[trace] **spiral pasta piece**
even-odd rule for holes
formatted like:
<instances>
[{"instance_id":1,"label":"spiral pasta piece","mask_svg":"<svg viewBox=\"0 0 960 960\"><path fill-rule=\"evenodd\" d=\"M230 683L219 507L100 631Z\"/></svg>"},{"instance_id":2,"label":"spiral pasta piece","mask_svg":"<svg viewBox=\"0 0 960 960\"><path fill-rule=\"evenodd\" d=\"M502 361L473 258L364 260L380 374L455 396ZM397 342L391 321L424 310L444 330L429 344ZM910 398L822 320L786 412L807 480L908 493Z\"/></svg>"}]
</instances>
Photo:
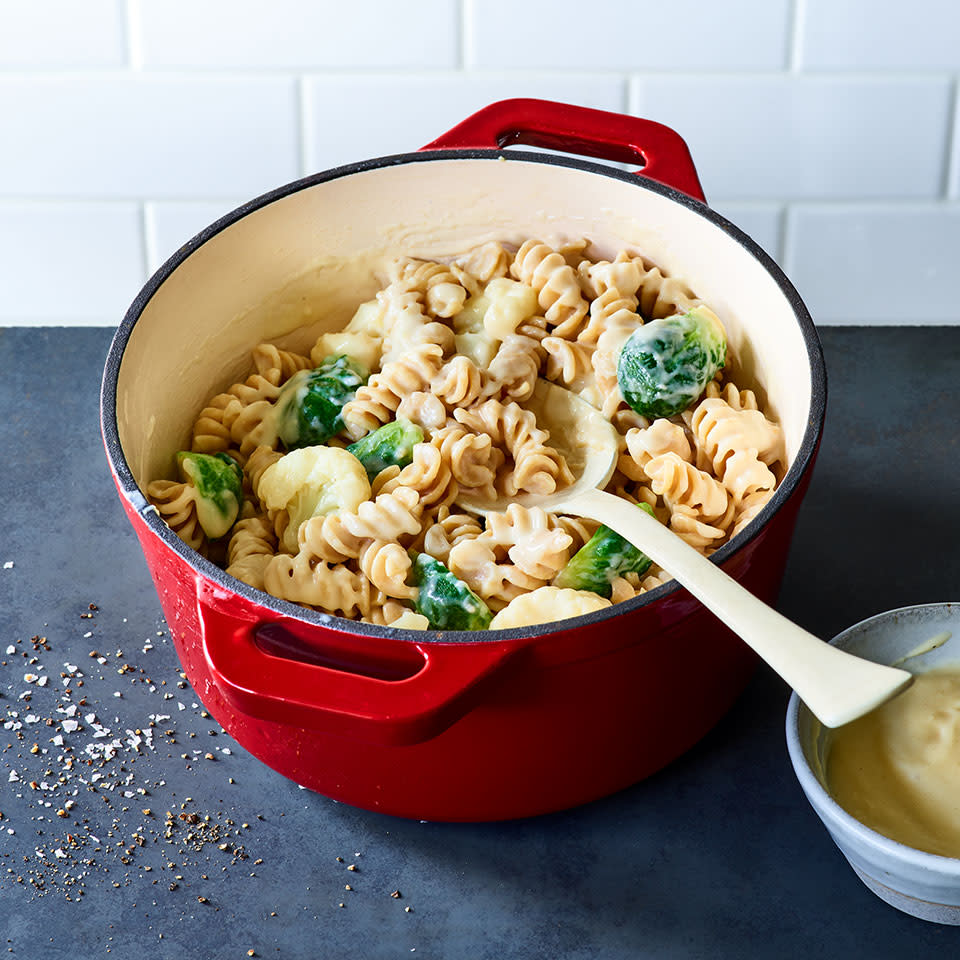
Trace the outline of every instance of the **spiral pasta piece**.
<instances>
[{"instance_id":1,"label":"spiral pasta piece","mask_svg":"<svg viewBox=\"0 0 960 960\"><path fill-rule=\"evenodd\" d=\"M341 415L347 435L353 440L357 440L369 432L392 420L395 412L406 395L423 390L431 383L443 364L443 350L438 344L425 343L396 360L388 363L363 386L358 389L353 400L344 405Z\"/></svg>"},{"instance_id":2,"label":"spiral pasta piece","mask_svg":"<svg viewBox=\"0 0 960 960\"><path fill-rule=\"evenodd\" d=\"M452 469L442 452L442 443L425 442L414 445L412 462L394 474L396 467L389 468L391 475L380 484L378 477L373 486L377 494L391 494L401 488L407 488L417 492L422 507L426 509L441 505L448 506L459 496L459 486L454 477Z\"/></svg>"},{"instance_id":3,"label":"spiral pasta piece","mask_svg":"<svg viewBox=\"0 0 960 960\"><path fill-rule=\"evenodd\" d=\"M547 323L557 337L573 337L580 330L589 308L582 295L576 273L561 253L544 243L534 240L527 240L519 248L510 269L512 276L537 290L539 305L544 310Z\"/></svg>"},{"instance_id":4,"label":"spiral pasta piece","mask_svg":"<svg viewBox=\"0 0 960 960\"><path fill-rule=\"evenodd\" d=\"M476 432L486 433L497 444L505 447L513 459L513 470L504 478L503 487L505 494L512 497L521 491L542 495L553 493L558 487L571 483L573 478L563 456L546 443L550 434L536 426L536 419L533 413L514 402L505 403L492 399L471 408L455 410L454 416L460 422Z\"/></svg>"},{"instance_id":5,"label":"spiral pasta piece","mask_svg":"<svg viewBox=\"0 0 960 960\"><path fill-rule=\"evenodd\" d=\"M597 347L603 334L615 330L621 344L632 331L642 324L642 320L637 312L638 298L611 286L591 301L589 311L589 322L578 334L577 341Z\"/></svg>"},{"instance_id":6,"label":"spiral pasta piece","mask_svg":"<svg viewBox=\"0 0 960 960\"><path fill-rule=\"evenodd\" d=\"M594 349L591 345L554 336L547 336L540 343L546 355L544 371L545 378L554 382L559 382L573 391L579 393L595 383L595 379L592 360Z\"/></svg>"},{"instance_id":7,"label":"spiral pasta piece","mask_svg":"<svg viewBox=\"0 0 960 960\"><path fill-rule=\"evenodd\" d=\"M641 584L641 576L635 573L628 573L622 576L616 576L611 581L611 592L610 601L615 604L626 601L642 594L644 590Z\"/></svg>"},{"instance_id":8,"label":"spiral pasta piece","mask_svg":"<svg viewBox=\"0 0 960 960\"><path fill-rule=\"evenodd\" d=\"M193 427L192 451L205 453L228 452L242 464L251 451L262 441L269 440L270 427L264 427L283 385L294 373L311 366L310 358L293 352L280 350L274 345L265 342L252 349L252 359L256 370L245 381L234 384L224 392L213 397L201 411Z\"/></svg>"},{"instance_id":9,"label":"spiral pasta piece","mask_svg":"<svg viewBox=\"0 0 960 960\"><path fill-rule=\"evenodd\" d=\"M433 393L428 391L416 391L405 396L401 401L396 411L396 419L405 419L421 427L427 435L440 428L448 421L448 411L442 400Z\"/></svg>"},{"instance_id":10,"label":"spiral pasta piece","mask_svg":"<svg viewBox=\"0 0 960 960\"><path fill-rule=\"evenodd\" d=\"M175 481L157 480L148 484L147 495L168 527L193 549L204 553L208 541L199 522L196 501L197 491L193 485Z\"/></svg>"},{"instance_id":11,"label":"spiral pasta piece","mask_svg":"<svg viewBox=\"0 0 960 960\"><path fill-rule=\"evenodd\" d=\"M641 429L650 425L650 421L644 416L628 407L621 407L614 412L609 418L611 423L620 435L625 435L632 429L636 428Z\"/></svg>"},{"instance_id":12,"label":"spiral pasta piece","mask_svg":"<svg viewBox=\"0 0 960 960\"><path fill-rule=\"evenodd\" d=\"M722 385L713 379L706 385L704 397L708 399L720 399L724 401L734 410L758 410L759 406L755 393L748 389L741 390L732 381Z\"/></svg>"},{"instance_id":13,"label":"spiral pasta piece","mask_svg":"<svg viewBox=\"0 0 960 960\"><path fill-rule=\"evenodd\" d=\"M438 345L444 354L451 352L455 346L454 331L444 323L432 319L425 311L423 293L408 286L404 281L398 281L379 293L378 297L384 304L383 324L384 336L380 360L382 368L402 358L410 351L428 343Z\"/></svg>"},{"instance_id":14,"label":"spiral pasta piece","mask_svg":"<svg viewBox=\"0 0 960 960\"><path fill-rule=\"evenodd\" d=\"M500 243L493 241L477 247L454 259L455 265L484 285L493 279L506 277L512 261L512 257Z\"/></svg>"},{"instance_id":15,"label":"spiral pasta piece","mask_svg":"<svg viewBox=\"0 0 960 960\"><path fill-rule=\"evenodd\" d=\"M774 490L762 488L746 494L740 498L733 519L733 524L730 534L731 538L739 534L760 512L773 496Z\"/></svg>"},{"instance_id":16,"label":"spiral pasta piece","mask_svg":"<svg viewBox=\"0 0 960 960\"><path fill-rule=\"evenodd\" d=\"M354 572L342 564L331 564L302 552L295 555L278 554L265 564L263 573L264 589L278 598L315 607L330 613L338 613L347 617L369 617L373 610L383 607L386 598L362 572Z\"/></svg>"},{"instance_id":17,"label":"spiral pasta piece","mask_svg":"<svg viewBox=\"0 0 960 960\"><path fill-rule=\"evenodd\" d=\"M735 409L726 400L719 397L709 397L700 401L689 419L690 424L698 449L709 462L716 476L726 483L725 476L728 461L734 454L752 451L755 458L768 466L783 458L783 434L779 426L770 422L758 409Z\"/></svg>"},{"instance_id":18,"label":"spiral pasta piece","mask_svg":"<svg viewBox=\"0 0 960 960\"><path fill-rule=\"evenodd\" d=\"M664 274L657 266L647 268L642 258L636 257L635 262L640 270L641 278L636 294L641 315L647 319L658 319L678 313L684 313L703 303L695 295L684 281Z\"/></svg>"},{"instance_id":19,"label":"spiral pasta piece","mask_svg":"<svg viewBox=\"0 0 960 960\"><path fill-rule=\"evenodd\" d=\"M663 498L673 512L680 505L693 509L705 520L717 520L727 513L729 497L725 486L708 474L700 470L674 452L666 452L650 459L643 468L650 480L653 491Z\"/></svg>"},{"instance_id":20,"label":"spiral pasta piece","mask_svg":"<svg viewBox=\"0 0 960 960\"><path fill-rule=\"evenodd\" d=\"M409 553L396 541L371 540L364 543L357 558L360 571L374 586L386 596L398 599L416 599L418 592L417 587L405 584L411 569L412 563Z\"/></svg>"},{"instance_id":21,"label":"spiral pasta piece","mask_svg":"<svg viewBox=\"0 0 960 960\"><path fill-rule=\"evenodd\" d=\"M532 395L539 375L542 359L545 355L541 340L524 334L515 333L507 336L500 344L487 372L487 384L484 390L485 395L522 402Z\"/></svg>"},{"instance_id":22,"label":"spiral pasta piece","mask_svg":"<svg viewBox=\"0 0 960 960\"><path fill-rule=\"evenodd\" d=\"M237 456L241 444L263 421L269 414L282 386L279 369L273 369L266 376L255 372L242 383L233 384L226 392L214 396L201 411L193 426L192 451L205 453L229 452L242 463L246 456Z\"/></svg>"},{"instance_id":23,"label":"spiral pasta piece","mask_svg":"<svg viewBox=\"0 0 960 960\"><path fill-rule=\"evenodd\" d=\"M480 539L489 541L496 546L505 549L508 557L520 570L531 577L545 582L551 580L569 561L572 537L561 527L554 524L550 515L540 508L528 508L512 502L503 513L492 513L487 518L487 527Z\"/></svg>"},{"instance_id":24,"label":"spiral pasta piece","mask_svg":"<svg viewBox=\"0 0 960 960\"><path fill-rule=\"evenodd\" d=\"M576 266L577 275L584 297L590 302L611 287L628 294L636 294L643 272L635 257L626 251L621 251L613 261L581 259Z\"/></svg>"},{"instance_id":25,"label":"spiral pasta piece","mask_svg":"<svg viewBox=\"0 0 960 960\"><path fill-rule=\"evenodd\" d=\"M617 467L632 479L641 480L646 478L645 466L654 458L670 452L675 454L685 461L691 462L692 452L689 440L683 427L665 418L657 418L646 428L632 428L627 432L623 441L626 449L626 455L621 454Z\"/></svg>"},{"instance_id":26,"label":"spiral pasta piece","mask_svg":"<svg viewBox=\"0 0 960 960\"><path fill-rule=\"evenodd\" d=\"M470 406L484 393L488 378L471 358L458 354L446 362L435 375L430 384L430 391L450 409L463 406Z\"/></svg>"},{"instance_id":27,"label":"spiral pasta piece","mask_svg":"<svg viewBox=\"0 0 960 960\"><path fill-rule=\"evenodd\" d=\"M267 469L283 457L282 453L267 445L259 445L252 452L246 462L244 469L251 491L256 499L263 505L260 490L260 482ZM281 544L285 543L290 522L290 516L287 508L267 509L265 513L266 521L270 524L277 539ZM296 531L290 530L290 541L294 536ZM287 542L286 549L291 546Z\"/></svg>"},{"instance_id":28,"label":"spiral pasta piece","mask_svg":"<svg viewBox=\"0 0 960 960\"><path fill-rule=\"evenodd\" d=\"M422 294L427 311L431 315L437 317L450 318L461 310L469 294L448 265L442 263L411 258L404 258L395 267L398 280L409 288Z\"/></svg>"},{"instance_id":29,"label":"spiral pasta piece","mask_svg":"<svg viewBox=\"0 0 960 960\"><path fill-rule=\"evenodd\" d=\"M233 527L228 544L226 573L257 589L264 589L264 571L267 564L276 553L277 540L272 523L255 509L249 501L245 501L240 518Z\"/></svg>"},{"instance_id":30,"label":"spiral pasta piece","mask_svg":"<svg viewBox=\"0 0 960 960\"><path fill-rule=\"evenodd\" d=\"M772 491L776 485L776 477L772 472L755 454L752 450L738 450L728 457L725 462L723 477L723 485L730 491L733 501L737 504L754 494L764 491Z\"/></svg>"},{"instance_id":31,"label":"spiral pasta piece","mask_svg":"<svg viewBox=\"0 0 960 960\"><path fill-rule=\"evenodd\" d=\"M369 540L398 540L402 537L414 537L420 530L423 504L417 491L409 487L399 487L389 493L382 493L373 500L363 501L355 512L337 513L314 517L302 524L299 533L300 551L329 562L338 562L359 557L362 549Z\"/></svg>"},{"instance_id":32,"label":"spiral pasta piece","mask_svg":"<svg viewBox=\"0 0 960 960\"><path fill-rule=\"evenodd\" d=\"M670 574L658 567L652 566L640 580L639 588L641 593L645 593L665 584L670 582L674 579Z\"/></svg>"},{"instance_id":33,"label":"spiral pasta piece","mask_svg":"<svg viewBox=\"0 0 960 960\"><path fill-rule=\"evenodd\" d=\"M252 358L258 374L272 381L278 374L280 386L295 373L314 366L310 357L289 351L281 350L273 344L263 342L253 349Z\"/></svg>"},{"instance_id":34,"label":"spiral pasta piece","mask_svg":"<svg viewBox=\"0 0 960 960\"><path fill-rule=\"evenodd\" d=\"M600 526L600 522L589 518L574 517L562 515L556 515L551 519L554 525L569 535L571 539L569 550L572 555L590 540Z\"/></svg>"},{"instance_id":35,"label":"spiral pasta piece","mask_svg":"<svg viewBox=\"0 0 960 960\"><path fill-rule=\"evenodd\" d=\"M484 500L491 500L497 497L495 483L497 472L505 459L504 453L496 446L489 435L472 431L456 420L448 420L445 426L433 433L431 443L438 447L451 469L454 478L463 491L468 491Z\"/></svg>"},{"instance_id":36,"label":"spiral pasta piece","mask_svg":"<svg viewBox=\"0 0 960 960\"><path fill-rule=\"evenodd\" d=\"M483 528L477 518L467 513L454 513L449 506L441 505L436 512L431 514L425 521L420 536L413 541L412 548L420 552L425 552L446 564L451 548L464 540L476 538L483 532Z\"/></svg>"},{"instance_id":37,"label":"spiral pasta piece","mask_svg":"<svg viewBox=\"0 0 960 960\"><path fill-rule=\"evenodd\" d=\"M276 462L282 458L283 454L269 445L260 445L254 449L248 458L244 467L245 476L249 483L250 489L254 496L259 500L260 496L259 492L260 482L265 471Z\"/></svg>"},{"instance_id":38,"label":"spiral pasta piece","mask_svg":"<svg viewBox=\"0 0 960 960\"><path fill-rule=\"evenodd\" d=\"M726 536L726 531L722 527L714 526L702 520L695 509L679 504L670 515L669 528L691 546L707 554L712 553L720 544Z\"/></svg>"},{"instance_id":39,"label":"spiral pasta piece","mask_svg":"<svg viewBox=\"0 0 960 960\"><path fill-rule=\"evenodd\" d=\"M498 560L496 546L488 539L478 538L464 540L452 547L449 553L447 563L450 570L484 600L491 609L499 609L507 605L514 598L543 585L541 580L526 573L513 563Z\"/></svg>"}]
</instances>

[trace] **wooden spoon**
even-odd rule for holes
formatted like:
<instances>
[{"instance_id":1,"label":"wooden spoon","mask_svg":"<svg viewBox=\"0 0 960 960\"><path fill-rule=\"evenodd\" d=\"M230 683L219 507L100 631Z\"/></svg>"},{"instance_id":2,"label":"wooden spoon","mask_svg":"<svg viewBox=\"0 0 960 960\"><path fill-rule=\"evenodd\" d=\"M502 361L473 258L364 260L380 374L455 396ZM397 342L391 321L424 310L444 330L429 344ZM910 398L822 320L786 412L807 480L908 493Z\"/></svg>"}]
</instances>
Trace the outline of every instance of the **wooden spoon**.
<instances>
[{"instance_id":1,"label":"wooden spoon","mask_svg":"<svg viewBox=\"0 0 960 960\"><path fill-rule=\"evenodd\" d=\"M820 640L753 596L745 588L662 524L626 500L603 491L616 466L618 451L617 432L598 411L570 391L540 379L527 406L536 414L538 425L549 430L552 444L564 455L575 478L574 484L546 497L523 495L484 503L461 496L460 505L482 515L505 510L510 502L539 507L549 512L586 517L600 521L634 544L671 575L764 659L794 690L823 724L835 728L871 711L907 688L914 679L909 672L858 658Z\"/></svg>"}]
</instances>

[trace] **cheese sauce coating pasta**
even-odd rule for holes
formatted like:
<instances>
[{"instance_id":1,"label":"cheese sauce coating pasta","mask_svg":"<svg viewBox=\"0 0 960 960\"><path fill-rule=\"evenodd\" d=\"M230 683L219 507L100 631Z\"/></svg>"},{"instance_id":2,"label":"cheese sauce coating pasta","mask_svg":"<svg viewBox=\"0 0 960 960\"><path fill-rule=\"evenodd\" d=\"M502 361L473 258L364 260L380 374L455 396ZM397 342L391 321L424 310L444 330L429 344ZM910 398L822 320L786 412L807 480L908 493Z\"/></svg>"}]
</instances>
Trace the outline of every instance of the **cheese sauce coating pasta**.
<instances>
[{"instance_id":1,"label":"cheese sauce coating pasta","mask_svg":"<svg viewBox=\"0 0 960 960\"><path fill-rule=\"evenodd\" d=\"M697 399L669 416L654 416L624 396L621 354L640 327L649 341L657 324L692 323L705 311L715 335L723 326L682 279L667 276L637 253L622 251L611 261L588 258L586 240L555 247L532 237L517 249L494 242L438 262L405 257L392 261L376 298L360 304L345 330L322 334L304 356L266 344L253 345L249 376L208 400L192 428L191 457L231 457L242 474L242 493L227 531L202 527L209 490L196 488L189 473L154 479L146 492L172 530L235 577L275 596L340 616L411 629L494 629L555 621L623 602L666 583L670 577L636 551L618 549L613 532L586 519L556 516L513 502L505 512L483 519L459 504L459 498L549 494L573 481L568 465L526 403L540 377L577 393L610 420L620 436L619 462L607 489L651 513L706 556L741 532L767 504L787 466L782 430L760 406L754 393L726 376L731 358L692 389ZM574 571L591 572L582 585Z\"/></svg>"}]
</instances>

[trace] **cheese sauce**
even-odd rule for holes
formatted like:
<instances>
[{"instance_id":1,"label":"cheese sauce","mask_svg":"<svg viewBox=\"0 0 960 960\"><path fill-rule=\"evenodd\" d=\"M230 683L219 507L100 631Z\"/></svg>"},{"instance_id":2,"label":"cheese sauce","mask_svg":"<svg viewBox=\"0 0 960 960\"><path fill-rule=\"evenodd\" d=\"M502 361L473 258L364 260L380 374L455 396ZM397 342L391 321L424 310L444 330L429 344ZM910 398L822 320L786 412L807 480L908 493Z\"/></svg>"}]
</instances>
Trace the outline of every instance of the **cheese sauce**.
<instances>
[{"instance_id":1,"label":"cheese sauce","mask_svg":"<svg viewBox=\"0 0 960 960\"><path fill-rule=\"evenodd\" d=\"M913 684L902 694L858 720L830 732L826 763L826 785L832 796L847 812L875 831L918 850L960 859L960 664L918 674Z\"/></svg>"}]
</instances>

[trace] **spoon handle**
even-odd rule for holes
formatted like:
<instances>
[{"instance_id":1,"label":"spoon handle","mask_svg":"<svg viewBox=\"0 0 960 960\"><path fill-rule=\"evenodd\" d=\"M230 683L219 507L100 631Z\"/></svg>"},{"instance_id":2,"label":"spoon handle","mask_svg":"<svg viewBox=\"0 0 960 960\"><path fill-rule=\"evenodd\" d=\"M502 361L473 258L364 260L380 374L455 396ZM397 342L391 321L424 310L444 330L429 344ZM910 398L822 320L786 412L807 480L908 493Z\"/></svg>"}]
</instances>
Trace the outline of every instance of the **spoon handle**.
<instances>
[{"instance_id":1,"label":"spoon handle","mask_svg":"<svg viewBox=\"0 0 960 960\"><path fill-rule=\"evenodd\" d=\"M909 672L858 658L820 640L759 600L721 569L648 514L619 497L597 490L584 490L550 505L553 510L599 520L642 550L744 640L762 658L795 690L811 711L827 727L837 727L867 713L907 687L914 679Z\"/></svg>"}]
</instances>

